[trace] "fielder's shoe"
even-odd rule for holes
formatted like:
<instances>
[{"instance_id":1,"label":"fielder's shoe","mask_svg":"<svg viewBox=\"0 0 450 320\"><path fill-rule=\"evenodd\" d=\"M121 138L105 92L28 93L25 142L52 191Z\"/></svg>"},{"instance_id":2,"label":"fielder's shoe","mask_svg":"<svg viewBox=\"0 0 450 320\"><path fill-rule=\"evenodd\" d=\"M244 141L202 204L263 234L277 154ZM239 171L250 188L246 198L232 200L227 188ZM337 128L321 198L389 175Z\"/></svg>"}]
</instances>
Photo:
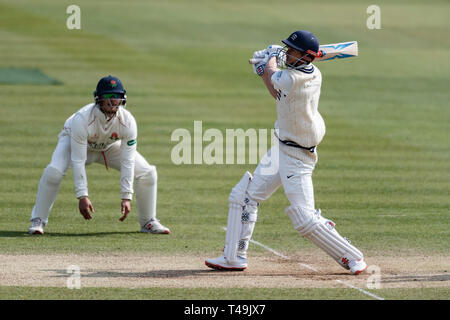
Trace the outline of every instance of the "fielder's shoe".
<instances>
[{"instance_id":1,"label":"fielder's shoe","mask_svg":"<svg viewBox=\"0 0 450 320\"><path fill-rule=\"evenodd\" d=\"M219 270L230 271L242 271L247 268L247 263L246 259L238 256L237 258L238 260L236 263L230 264L223 255L222 256L215 258L205 260L205 265L213 269Z\"/></svg>"},{"instance_id":2,"label":"fielder's shoe","mask_svg":"<svg viewBox=\"0 0 450 320\"><path fill-rule=\"evenodd\" d=\"M145 233L160 234L170 234L170 230L166 227L161 224L158 219L152 219L143 227L141 228L141 232Z\"/></svg>"},{"instance_id":3,"label":"fielder's shoe","mask_svg":"<svg viewBox=\"0 0 450 320\"><path fill-rule=\"evenodd\" d=\"M28 231L29 234L37 234L41 235L44 234L44 230L45 224L40 218L35 218L31 220L31 225Z\"/></svg>"},{"instance_id":4,"label":"fielder's shoe","mask_svg":"<svg viewBox=\"0 0 450 320\"><path fill-rule=\"evenodd\" d=\"M350 261L348 265L352 274L357 275L366 270L367 269L367 265L363 259L359 259L361 260L354 261Z\"/></svg>"}]
</instances>

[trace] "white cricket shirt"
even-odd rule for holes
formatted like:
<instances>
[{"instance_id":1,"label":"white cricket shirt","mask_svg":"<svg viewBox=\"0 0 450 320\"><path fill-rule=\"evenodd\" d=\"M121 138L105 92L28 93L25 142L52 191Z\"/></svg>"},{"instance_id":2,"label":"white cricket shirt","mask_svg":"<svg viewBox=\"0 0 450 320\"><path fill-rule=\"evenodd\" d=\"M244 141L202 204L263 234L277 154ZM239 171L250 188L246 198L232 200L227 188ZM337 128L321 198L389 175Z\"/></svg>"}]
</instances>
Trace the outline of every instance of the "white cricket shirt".
<instances>
[{"instance_id":1,"label":"white cricket shirt","mask_svg":"<svg viewBox=\"0 0 450 320\"><path fill-rule=\"evenodd\" d=\"M131 199L133 192L133 185L135 158L137 143L137 127L135 119L129 111L120 106L115 116L109 120L107 118L93 102L82 108L66 120L64 127L64 131L71 136L71 158L76 194L77 198L88 196L87 180L85 166L87 156L87 152L102 152L107 150L114 144L120 144L120 159L121 167L120 190L122 199Z\"/></svg>"},{"instance_id":2,"label":"white cricket shirt","mask_svg":"<svg viewBox=\"0 0 450 320\"><path fill-rule=\"evenodd\" d=\"M275 124L280 139L294 142L304 147L310 147L317 146L321 141L325 134L325 124L323 119L318 110L318 105L321 89L322 77L318 68L311 64L298 70L290 69L286 69L275 72L271 78L272 83L278 92L277 99L277 120ZM290 155L303 161L317 163L317 150L313 153L306 150L284 145L280 142L280 149Z\"/></svg>"}]
</instances>

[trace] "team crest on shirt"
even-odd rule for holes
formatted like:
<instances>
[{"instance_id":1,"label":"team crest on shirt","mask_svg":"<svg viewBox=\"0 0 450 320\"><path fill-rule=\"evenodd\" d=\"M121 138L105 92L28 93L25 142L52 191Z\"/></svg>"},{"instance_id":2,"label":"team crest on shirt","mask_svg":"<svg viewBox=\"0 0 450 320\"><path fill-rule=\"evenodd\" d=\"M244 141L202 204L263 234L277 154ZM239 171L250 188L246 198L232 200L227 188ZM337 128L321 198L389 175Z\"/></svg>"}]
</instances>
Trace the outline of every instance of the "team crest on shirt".
<instances>
[{"instance_id":1,"label":"team crest on shirt","mask_svg":"<svg viewBox=\"0 0 450 320\"><path fill-rule=\"evenodd\" d=\"M114 140L115 141L119 140L118 134L115 132L113 132L109 138L110 140Z\"/></svg>"},{"instance_id":2,"label":"team crest on shirt","mask_svg":"<svg viewBox=\"0 0 450 320\"><path fill-rule=\"evenodd\" d=\"M96 134L95 134L89 139L88 140L88 144L90 145L94 145L98 139L98 135Z\"/></svg>"}]
</instances>

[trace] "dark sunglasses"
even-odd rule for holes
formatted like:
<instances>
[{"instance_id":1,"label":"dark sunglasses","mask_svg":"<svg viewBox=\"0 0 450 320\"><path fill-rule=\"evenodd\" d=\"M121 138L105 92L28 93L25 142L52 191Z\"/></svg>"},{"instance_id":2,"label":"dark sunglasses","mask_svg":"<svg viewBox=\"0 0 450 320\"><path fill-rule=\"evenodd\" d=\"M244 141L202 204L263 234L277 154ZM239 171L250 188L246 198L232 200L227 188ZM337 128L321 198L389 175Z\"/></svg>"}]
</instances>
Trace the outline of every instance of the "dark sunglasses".
<instances>
[{"instance_id":1,"label":"dark sunglasses","mask_svg":"<svg viewBox=\"0 0 450 320\"><path fill-rule=\"evenodd\" d=\"M106 99L122 99L122 95L121 94L113 93L106 93L108 94L103 94L102 97Z\"/></svg>"}]
</instances>

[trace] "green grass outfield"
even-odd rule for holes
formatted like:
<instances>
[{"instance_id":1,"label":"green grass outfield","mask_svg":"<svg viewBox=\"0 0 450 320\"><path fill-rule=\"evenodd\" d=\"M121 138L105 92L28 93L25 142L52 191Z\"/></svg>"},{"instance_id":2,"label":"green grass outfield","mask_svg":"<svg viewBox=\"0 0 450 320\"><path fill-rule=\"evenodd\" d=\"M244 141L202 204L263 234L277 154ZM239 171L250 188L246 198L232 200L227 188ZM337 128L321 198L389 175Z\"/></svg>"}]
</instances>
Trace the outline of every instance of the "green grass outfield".
<instances>
[{"instance_id":1,"label":"green grass outfield","mask_svg":"<svg viewBox=\"0 0 450 320\"><path fill-rule=\"evenodd\" d=\"M310 29L323 44L357 39L360 53L358 58L318 63L324 79L319 109L327 124L327 133L318 150L320 159L314 172L315 199L323 214L337 223L339 232L351 239L367 255L402 255L417 254L436 256L449 254L450 172L450 92L448 88L450 77L449 1L380 1L382 30L368 30L366 9L373 1L245 1L93 1L80 0L76 2L81 8L81 30L68 30L66 9L73 1L0 0L0 68L38 69L61 85L1 84L2 114L0 121L0 252L8 254L98 253L177 254L209 255L219 253L224 243L228 193L246 170L253 171L256 165L174 165L169 157L176 143L169 140L174 129L185 128L192 132L194 119L203 121L203 129L271 129L276 118L275 104L247 62L253 52L281 40L297 29ZM139 234L135 209L125 222L120 223L119 173L94 165L88 167L89 192L97 214L91 222L84 221L78 212L71 170L63 182L44 237L31 237L26 234L40 176L48 163L65 119L81 107L93 100L92 93L99 78L109 74L117 75L123 82L128 94L127 108L135 115L139 129L138 149L158 170L158 218L173 231L169 238ZM281 188L262 206L253 238L287 255L313 248L311 244L299 238L284 210L288 203ZM289 299L364 299L368 297L348 289L304 289L300 292L280 290L221 289L221 295L240 299L244 297ZM132 297L190 299L221 298L205 289L173 290L173 296L158 289L141 290L91 288L81 290L96 299L121 298L124 291ZM82 298L75 291L53 288L0 287L0 299L61 298L73 299ZM381 289L380 295L393 299L450 299L449 287L436 289ZM250 254L264 254L264 249L252 245Z\"/></svg>"}]
</instances>

